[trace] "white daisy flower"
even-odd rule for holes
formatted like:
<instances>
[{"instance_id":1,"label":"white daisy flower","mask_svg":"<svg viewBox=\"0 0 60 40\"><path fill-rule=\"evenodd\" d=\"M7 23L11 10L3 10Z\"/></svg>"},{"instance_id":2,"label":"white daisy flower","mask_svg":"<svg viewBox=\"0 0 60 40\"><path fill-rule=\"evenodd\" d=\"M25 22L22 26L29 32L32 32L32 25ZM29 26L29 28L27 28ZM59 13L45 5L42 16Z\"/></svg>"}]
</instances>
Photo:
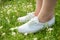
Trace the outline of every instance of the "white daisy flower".
<instances>
[{"instance_id":1,"label":"white daisy flower","mask_svg":"<svg viewBox=\"0 0 60 40\"><path fill-rule=\"evenodd\" d=\"M14 15L13 18L15 17Z\"/></svg>"},{"instance_id":2,"label":"white daisy flower","mask_svg":"<svg viewBox=\"0 0 60 40\"><path fill-rule=\"evenodd\" d=\"M27 7L25 6L24 6L23 9Z\"/></svg>"},{"instance_id":3,"label":"white daisy flower","mask_svg":"<svg viewBox=\"0 0 60 40\"><path fill-rule=\"evenodd\" d=\"M13 31L11 35L14 36L17 34L14 32Z\"/></svg>"},{"instance_id":4,"label":"white daisy flower","mask_svg":"<svg viewBox=\"0 0 60 40\"><path fill-rule=\"evenodd\" d=\"M3 36L7 33L2 33L2 37Z\"/></svg>"},{"instance_id":5,"label":"white daisy flower","mask_svg":"<svg viewBox=\"0 0 60 40\"><path fill-rule=\"evenodd\" d=\"M4 26L0 26L0 29L4 28L2 27Z\"/></svg>"},{"instance_id":6,"label":"white daisy flower","mask_svg":"<svg viewBox=\"0 0 60 40\"><path fill-rule=\"evenodd\" d=\"M8 8L10 6L5 6L5 8Z\"/></svg>"},{"instance_id":7,"label":"white daisy flower","mask_svg":"<svg viewBox=\"0 0 60 40\"><path fill-rule=\"evenodd\" d=\"M18 28L19 27L14 27L16 28L10 28L11 32L12 31Z\"/></svg>"},{"instance_id":8,"label":"white daisy flower","mask_svg":"<svg viewBox=\"0 0 60 40\"><path fill-rule=\"evenodd\" d=\"M17 2L20 3L20 1Z\"/></svg>"},{"instance_id":9,"label":"white daisy flower","mask_svg":"<svg viewBox=\"0 0 60 40\"><path fill-rule=\"evenodd\" d=\"M3 9L4 13L6 10L4 7Z\"/></svg>"},{"instance_id":10,"label":"white daisy flower","mask_svg":"<svg viewBox=\"0 0 60 40\"><path fill-rule=\"evenodd\" d=\"M3 11L0 12L3 13Z\"/></svg>"},{"instance_id":11,"label":"white daisy flower","mask_svg":"<svg viewBox=\"0 0 60 40\"><path fill-rule=\"evenodd\" d=\"M17 12L17 10L13 10L16 12Z\"/></svg>"},{"instance_id":12,"label":"white daisy flower","mask_svg":"<svg viewBox=\"0 0 60 40\"><path fill-rule=\"evenodd\" d=\"M37 40L37 38L33 38L33 40Z\"/></svg>"},{"instance_id":13,"label":"white daisy flower","mask_svg":"<svg viewBox=\"0 0 60 40\"><path fill-rule=\"evenodd\" d=\"M48 37L45 37L46 40Z\"/></svg>"},{"instance_id":14,"label":"white daisy flower","mask_svg":"<svg viewBox=\"0 0 60 40\"><path fill-rule=\"evenodd\" d=\"M55 14L59 16L59 13L57 13Z\"/></svg>"},{"instance_id":15,"label":"white daisy flower","mask_svg":"<svg viewBox=\"0 0 60 40\"><path fill-rule=\"evenodd\" d=\"M9 21L8 17L6 17L7 22L10 23L10 19Z\"/></svg>"},{"instance_id":16,"label":"white daisy flower","mask_svg":"<svg viewBox=\"0 0 60 40\"><path fill-rule=\"evenodd\" d=\"M13 8L16 9L16 7Z\"/></svg>"},{"instance_id":17,"label":"white daisy flower","mask_svg":"<svg viewBox=\"0 0 60 40\"><path fill-rule=\"evenodd\" d=\"M53 29L54 28L48 28L48 32L51 33Z\"/></svg>"},{"instance_id":18,"label":"white daisy flower","mask_svg":"<svg viewBox=\"0 0 60 40\"><path fill-rule=\"evenodd\" d=\"M19 28L17 27L13 28L15 29Z\"/></svg>"},{"instance_id":19,"label":"white daisy flower","mask_svg":"<svg viewBox=\"0 0 60 40\"><path fill-rule=\"evenodd\" d=\"M9 7L12 7L12 5L9 5Z\"/></svg>"},{"instance_id":20,"label":"white daisy flower","mask_svg":"<svg viewBox=\"0 0 60 40\"><path fill-rule=\"evenodd\" d=\"M26 36L29 34L27 33L23 34Z\"/></svg>"},{"instance_id":21,"label":"white daisy flower","mask_svg":"<svg viewBox=\"0 0 60 40\"><path fill-rule=\"evenodd\" d=\"M10 28L11 31L15 30L15 28Z\"/></svg>"},{"instance_id":22,"label":"white daisy flower","mask_svg":"<svg viewBox=\"0 0 60 40\"><path fill-rule=\"evenodd\" d=\"M12 9L9 9L7 12L7 14L11 14L10 13Z\"/></svg>"},{"instance_id":23,"label":"white daisy flower","mask_svg":"<svg viewBox=\"0 0 60 40\"><path fill-rule=\"evenodd\" d=\"M54 29L52 28L48 28L48 31L52 31Z\"/></svg>"},{"instance_id":24,"label":"white daisy flower","mask_svg":"<svg viewBox=\"0 0 60 40\"><path fill-rule=\"evenodd\" d=\"M29 8L33 6L31 4L26 7Z\"/></svg>"}]
</instances>

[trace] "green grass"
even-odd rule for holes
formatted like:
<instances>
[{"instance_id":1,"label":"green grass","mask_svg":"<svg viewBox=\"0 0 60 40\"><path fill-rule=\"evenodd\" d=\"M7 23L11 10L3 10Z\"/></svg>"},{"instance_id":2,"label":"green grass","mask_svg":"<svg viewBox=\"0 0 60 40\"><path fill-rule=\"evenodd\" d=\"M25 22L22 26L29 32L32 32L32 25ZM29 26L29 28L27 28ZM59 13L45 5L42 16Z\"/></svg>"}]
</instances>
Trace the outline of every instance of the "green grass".
<instances>
[{"instance_id":1,"label":"green grass","mask_svg":"<svg viewBox=\"0 0 60 40\"><path fill-rule=\"evenodd\" d=\"M30 1L30 0L13 0L13 1L7 1L7 2L2 3L2 4L0 3L1 5L0 5L0 40L33 40L37 38L37 40L60 40L60 19L59 18L60 18L60 0L58 0L57 4L55 9L56 23L52 27L53 30L49 30L49 28L46 28L47 29L42 30L34 34L24 35L24 34L18 33L18 31L17 30L11 31L10 28L14 28L14 27L24 24L24 23L20 23L17 20L17 18L26 15L26 13L31 12L35 10L35 1L33 0ZM15 35L12 35L12 32L15 33ZM2 28L1 27L2 27ZM48 30L49 30L49 31Z\"/></svg>"}]
</instances>

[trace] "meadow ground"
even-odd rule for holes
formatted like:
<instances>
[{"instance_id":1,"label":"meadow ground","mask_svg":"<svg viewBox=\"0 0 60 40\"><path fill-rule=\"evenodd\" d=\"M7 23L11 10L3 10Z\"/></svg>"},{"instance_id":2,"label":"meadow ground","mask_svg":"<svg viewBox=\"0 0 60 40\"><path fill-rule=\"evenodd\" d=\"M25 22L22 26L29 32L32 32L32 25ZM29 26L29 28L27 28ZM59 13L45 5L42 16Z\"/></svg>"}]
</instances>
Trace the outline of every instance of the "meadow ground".
<instances>
[{"instance_id":1,"label":"meadow ground","mask_svg":"<svg viewBox=\"0 0 60 40\"><path fill-rule=\"evenodd\" d=\"M0 2L0 40L60 40L60 0L58 0L57 4L55 8L55 13L56 21L54 25L53 24L52 28L47 28L38 32L34 34L28 34L30 35L18 33L18 31L17 30L13 30L14 27L17 27L25 23L19 23L17 20L17 18L25 15L29 12L31 12L35 10L35 1L33 0L10 0L12 1ZM11 30L11 28L12 28L12 29Z\"/></svg>"}]
</instances>

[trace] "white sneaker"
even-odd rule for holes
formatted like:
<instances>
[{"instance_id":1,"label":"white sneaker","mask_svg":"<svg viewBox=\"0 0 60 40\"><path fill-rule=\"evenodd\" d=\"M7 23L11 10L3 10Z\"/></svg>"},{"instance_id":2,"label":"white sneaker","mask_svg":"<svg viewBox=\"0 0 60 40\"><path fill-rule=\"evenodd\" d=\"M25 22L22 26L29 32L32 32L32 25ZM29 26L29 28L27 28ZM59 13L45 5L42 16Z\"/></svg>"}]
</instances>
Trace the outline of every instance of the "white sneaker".
<instances>
[{"instance_id":1,"label":"white sneaker","mask_svg":"<svg viewBox=\"0 0 60 40\"><path fill-rule=\"evenodd\" d=\"M34 16L35 18L34 12L30 13L27 13L27 15L22 17L19 17L17 20L20 22L26 22L33 18Z\"/></svg>"},{"instance_id":2,"label":"white sneaker","mask_svg":"<svg viewBox=\"0 0 60 40\"><path fill-rule=\"evenodd\" d=\"M49 28L50 27L55 23L55 17L54 17L49 21L45 23L43 23L39 22L38 17L35 17L33 18L28 22L23 25L18 27L18 31L21 33L34 33L44 28L46 28L46 23L47 23Z\"/></svg>"}]
</instances>

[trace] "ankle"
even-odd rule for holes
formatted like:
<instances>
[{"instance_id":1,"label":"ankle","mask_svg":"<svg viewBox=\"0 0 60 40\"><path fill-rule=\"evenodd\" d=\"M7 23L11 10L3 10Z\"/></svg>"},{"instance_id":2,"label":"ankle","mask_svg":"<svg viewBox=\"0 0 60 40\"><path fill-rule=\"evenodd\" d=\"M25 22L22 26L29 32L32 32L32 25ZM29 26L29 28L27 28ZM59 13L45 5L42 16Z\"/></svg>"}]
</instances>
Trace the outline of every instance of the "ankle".
<instances>
[{"instance_id":1,"label":"ankle","mask_svg":"<svg viewBox=\"0 0 60 40\"><path fill-rule=\"evenodd\" d=\"M38 13L33 14L36 16L38 16Z\"/></svg>"},{"instance_id":2,"label":"ankle","mask_svg":"<svg viewBox=\"0 0 60 40\"><path fill-rule=\"evenodd\" d=\"M38 10L38 7L35 11L35 16L39 16L38 15L40 11L40 7Z\"/></svg>"},{"instance_id":3,"label":"ankle","mask_svg":"<svg viewBox=\"0 0 60 40\"><path fill-rule=\"evenodd\" d=\"M37 16L38 16L39 12L37 11L36 10L34 15Z\"/></svg>"},{"instance_id":4,"label":"ankle","mask_svg":"<svg viewBox=\"0 0 60 40\"><path fill-rule=\"evenodd\" d=\"M49 15L45 17L40 18L38 17L39 22L45 23L46 22L47 22L53 18L53 17L52 13L51 15Z\"/></svg>"}]
</instances>

